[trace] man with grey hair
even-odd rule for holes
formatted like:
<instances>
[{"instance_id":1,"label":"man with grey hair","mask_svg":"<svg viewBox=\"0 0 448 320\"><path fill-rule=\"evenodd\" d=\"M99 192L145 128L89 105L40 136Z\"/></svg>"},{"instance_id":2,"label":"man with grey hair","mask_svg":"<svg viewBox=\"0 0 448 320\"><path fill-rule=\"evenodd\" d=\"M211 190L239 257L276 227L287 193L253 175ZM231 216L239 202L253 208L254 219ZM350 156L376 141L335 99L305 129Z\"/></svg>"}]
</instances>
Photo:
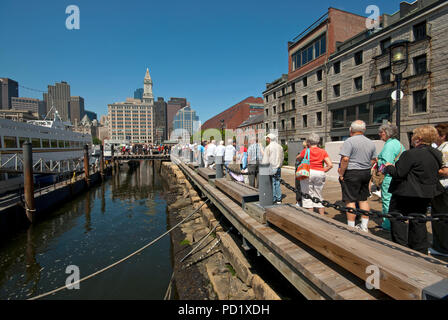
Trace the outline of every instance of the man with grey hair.
<instances>
[{"instance_id":1,"label":"man with grey hair","mask_svg":"<svg viewBox=\"0 0 448 320\"><path fill-rule=\"evenodd\" d=\"M367 200L370 194L369 185L371 178L371 166L375 163L377 155L375 145L371 140L364 136L366 129L366 125L364 121L360 120L356 120L351 124L350 131L350 138L345 141L340 152L341 160L338 172L342 191L342 199L346 204L347 207L355 209L358 202L360 209L369 211L370 208ZM362 216L361 225L356 226L356 228L368 233L368 228L369 216ZM347 221L349 226L355 227L356 214L347 213Z\"/></svg>"},{"instance_id":2,"label":"man with grey hair","mask_svg":"<svg viewBox=\"0 0 448 320\"><path fill-rule=\"evenodd\" d=\"M216 153L216 141L214 140L212 140L210 144L207 145L206 154L206 168L214 164Z\"/></svg>"},{"instance_id":3,"label":"man with grey hair","mask_svg":"<svg viewBox=\"0 0 448 320\"><path fill-rule=\"evenodd\" d=\"M248 149L248 165L249 181L249 185L253 187L259 186L258 185L258 178L256 179L259 168L259 164L261 163L263 155L263 151L261 146L258 142L256 136L252 136L249 141L250 145Z\"/></svg>"},{"instance_id":4,"label":"man with grey hair","mask_svg":"<svg viewBox=\"0 0 448 320\"><path fill-rule=\"evenodd\" d=\"M229 170L228 165L234 161L236 160L236 150L234 146L233 145L233 139L228 139L228 143L226 147L225 148L224 159L224 163L226 168L227 174L229 174Z\"/></svg>"},{"instance_id":5,"label":"man with grey hair","mask_svg":"<svg viewBox=\"0 0 448 320\"><path fill-rule=\"evenodd\" d=\"M269 133L266 137L267 146L264 153L262 163L265 164L269 164L272 170L273 200L274 204L281 204L282 200L282 195L280 183L281 177L281 167L283 166L284 156L284 152L282 146L277 143L277 137L274 133Z\"/></svg>"}]
</instances>

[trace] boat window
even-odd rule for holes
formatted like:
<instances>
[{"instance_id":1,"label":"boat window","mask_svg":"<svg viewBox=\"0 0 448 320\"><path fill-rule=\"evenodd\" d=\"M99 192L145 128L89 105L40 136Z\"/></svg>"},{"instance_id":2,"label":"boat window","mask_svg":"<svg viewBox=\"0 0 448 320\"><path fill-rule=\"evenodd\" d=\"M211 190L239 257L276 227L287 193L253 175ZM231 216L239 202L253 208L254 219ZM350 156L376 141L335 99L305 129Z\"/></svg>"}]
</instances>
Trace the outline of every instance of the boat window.
<instances>
[{"instance_id":1,"label":"boat window","mask_svg":"<svg viewBox=\"0 0 448 320\"><path fill-rule=\"evenodd\" d=\"M41 143L39 138L32 138L32 147L35 148L41 148Z\"/></svg>"},{"instance_id":2,"label":"boat window","mask_svg":"<svg viewBox=\"0 0 448 320\"><path fill-rule=\"evenodd\" d=\"M15 137L11 137L5 136L4 138L5 148L17 148L17 138Z\"/></svg>"},{"instance_id":3,"label":"boat window","mask_svg":"<svg viewBox=\"0 0 448 320\"><path fill-rule=\"evenodd\" d=\"M42 147L45 148L49 148L50 146L50 140L46 139L42 139Z\"/></svg>"},{"instance_id":4,"label":"boat window","mask_svg":"<svg viewBox=\"0 0 448 320\"><path fill-rule=\"evenodd\" d=\"M65 141L65 148L69 148L70 146L70 141Z\"/></svg>"},{"instance_id":5,"label":"boat window","mask_svg":"<svg viewBox=\"0 0 448 320\"><path fill-rule=\"evenodd\" d=\"M51 148L57 148L58 144L57 146L57 140L51 140Z\"/></svg>"},{"instance_id":6,"label":"boat window","mask_svg":"<svg viewBox=\"0 0 448 320\"><path fill-rule=\"evenodd\" d=\"M19 137L19 146L22 147L23 147L23 143L26 143L24 142L30 141L29 138L21 137Z\"/></svg>"},{"instance_id":7,"label":"boat window","mask_svg":"<svg viewBox=\"0 0 448 320\"><path fill-rule=\"evenodd\" d=\"M58 140L58 148L64 148L64 141Z\"/></svg>"}]
</instances>

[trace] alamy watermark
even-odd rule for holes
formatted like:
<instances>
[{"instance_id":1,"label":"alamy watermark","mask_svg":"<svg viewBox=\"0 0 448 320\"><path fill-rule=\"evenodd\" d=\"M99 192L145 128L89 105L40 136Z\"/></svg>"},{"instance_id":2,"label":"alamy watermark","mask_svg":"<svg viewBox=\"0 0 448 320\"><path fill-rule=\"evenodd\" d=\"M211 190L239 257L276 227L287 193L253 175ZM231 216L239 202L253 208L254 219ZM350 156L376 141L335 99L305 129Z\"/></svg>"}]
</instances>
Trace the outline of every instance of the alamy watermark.
<instances>
[{"instance_id":1,"label":"alamy watermark","mask_svg":"<svg viewBox=\"0 0 448 320\"><path fill-rule=\"evenodd\" d=\"M65 13L70 15L66 18L65 24L67 29L70 30L79 30L80 28L80 11L78 6L74 5L70 5L66 7L66 9Z\"/></svg>"},{"instance_id":2,"label":"alamy watermark","mask_svg":"<svg viewBox=\"0 0 448 320\"><path fill-rule=\"evenodd\" d=\"M366 18L366 22L365 24L367 29L369 30L378 29L380 26L380 10L378 6L374 5L369 5L366 9L365 13L371 15Z\"/></svg>"},{"instance_id":3,"label":"alamy watermark","mask_svg":"<svg viewBox=\"0 0 448 320\"><path fill-rule=\"evenodd\" d=\"M76 289L80 289L80 281L79 283L80 277L80 270L78 266L74 265L68 265L65 271L66 274L70 274L66 279L65 285L68 290Z\"/></svg>"},{"instance_id":4,"label":"alamy watermark","mask_svg":"<svg viewBox=\"0 0 448 320\"><path fill-rule=\"evenodd\" d=\"M379 267L374 265L371 265L366 268L366 274L370 274L369 275L366 279L365 285L368 290L376 289L380 289L380 271Z\"/></svg>"}]
</instances>

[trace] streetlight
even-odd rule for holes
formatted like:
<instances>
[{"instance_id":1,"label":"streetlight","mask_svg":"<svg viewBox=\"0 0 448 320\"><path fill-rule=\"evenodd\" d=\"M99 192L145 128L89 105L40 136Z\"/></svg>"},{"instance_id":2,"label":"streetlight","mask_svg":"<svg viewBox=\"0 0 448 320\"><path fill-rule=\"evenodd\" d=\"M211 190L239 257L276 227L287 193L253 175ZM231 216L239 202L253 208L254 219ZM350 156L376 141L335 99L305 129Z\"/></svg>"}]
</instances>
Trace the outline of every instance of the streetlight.
<instances>
[{"instance_id":1,"label":"streetlight","mask_svg":"<svg viewBox=\"0 0 448 320\"><path fill-rule=\"evenodd\" d=\"M224 124L225 126L224 122L225 122L223 118L221 121L220 119L221 125L221 136L223 141L225 141L224 132Z\"/></svg>"},{"instance_id":2,"label":"streetlight","mask_svg":"<svg viewBox=\"0 0 448 320\"><path fill-rule=\"evenodd\" d=\"M397 83L396 100L397 100L396 105L396 123L398 130L398 137L400 140L401 136L400 124L401 120L400 118L401 112L400 106L401 94L401 87L402 75L406 70L408 66L408 45L409 41L405 40L399 40L390 44L389 49L389 57L390 67L391 73L395 75L395 78Z\"/></svg>"}]
</instances>

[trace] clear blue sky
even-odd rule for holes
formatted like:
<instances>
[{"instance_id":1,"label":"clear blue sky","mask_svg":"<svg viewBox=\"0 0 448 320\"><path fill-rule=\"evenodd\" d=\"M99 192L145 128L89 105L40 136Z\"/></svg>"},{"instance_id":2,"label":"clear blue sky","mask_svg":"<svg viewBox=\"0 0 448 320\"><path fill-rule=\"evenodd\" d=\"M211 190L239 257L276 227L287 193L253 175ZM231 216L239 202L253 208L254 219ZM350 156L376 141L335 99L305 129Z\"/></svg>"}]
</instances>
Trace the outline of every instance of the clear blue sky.
<instances>
[{"instance_id":1,"label":"clear blue sky","mask_svg":"<svg viewBox=\"0 0 448 320\"><path fill-rule=\"evenodd\" d=\"M0 0L0 77L8 77L18 81L20 85L45 90L49 84L63 80L71 84L71 95L84 97L86 109L96 112L100 115L107 113L107 103L122 101L132 96L135 89L142 86L146 68L149 67L154 84L154 97L186 97L203 122L232 105L249 96L261 96L267 82L271 82L287 72L287 43L325 13L329 6L366 16L365 10L368 5L376 4L383 13L395 13L399 8L399 0L353 0L319 1L285 0L272 1L260 0L219 1L173 0L169 1L127 0L120 1L106 0L44 0L38 1ZM66 30L66 7L73 4L80 8L80 30ZM19 96L41 98L43 94L19 88Z\"/></svg>"}]
</instances>

